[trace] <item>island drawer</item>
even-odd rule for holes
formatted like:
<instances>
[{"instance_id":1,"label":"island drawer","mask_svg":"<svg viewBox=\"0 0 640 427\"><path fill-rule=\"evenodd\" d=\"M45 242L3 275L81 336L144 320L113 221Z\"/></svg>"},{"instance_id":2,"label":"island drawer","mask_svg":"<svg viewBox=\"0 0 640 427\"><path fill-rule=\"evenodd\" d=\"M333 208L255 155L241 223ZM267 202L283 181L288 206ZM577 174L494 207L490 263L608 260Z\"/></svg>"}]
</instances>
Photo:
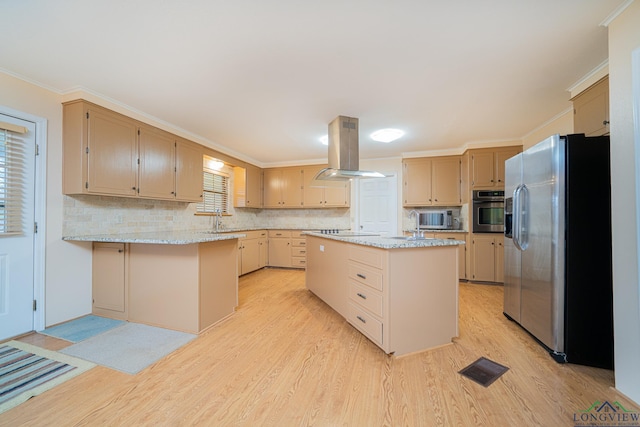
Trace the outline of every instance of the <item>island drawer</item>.
<instances>
[{"instance_id":1,"label":"island drawer","mask_svg":"<svg viewBox=\"0 0 640 427\"><path fill-rule=\"evenodd\" d=\"M294 238L296 237L292 238L292 246L295 247L302 247L306 246L306 239L304 238Z\"/></svg>"},{"instance_id":2,"label":"island drawer","mask_svg":"<svg viewBox=\"0 0 640 427\"><path fill-rule=\"evenodd\" d=\"M306 247L299 247L293 246L291 249L291 255L294 257L306 257Z\"/></svg>"},{"instance_id":3,"label":"island drawer","mask_svg":"<svg viewBox=\"0 0 640 427\"><path fill-rule=\"evenodd\" d=\"M383 315L383 298L380 293L355 281L350 281L349 286L349 299L370 311L381 318Z\"/></svg>"},{"instance_id":4,"label":"island drawer","mask_svg":"<svg viewBox=\"0 0 640 427\"><path fill-rule=\"evenodd\" d=\"M291 238L291 231L285 230L269 230L268 232L268 236L272 238Z\"/></svg>"},{"instance_id":5,"label":"island drawer","mask_svg":"<svg viewBox=\"0 0 640 427\"><path fill-rule=\"evenodd\" d=\"M292 268L293 267L305 267L306 265L306 258L304 257L299 257L293 256L291 259Z\"/></svg>"},{"instance_id":6,"label":"island drawer","mask_svg":"<svg viewBox=\"0 0 640 427\"><path fill-rule=\"evenodd\" d=\"M348 266L349 276L352 279L356 281L367 285L371 287L380 291L384 290L383 289L383 275L381 270L376 269L363 265L359 263L350 261Z\"/></svg>"},{"instance_id":7,"label":"island drawer","mask_svg":"<svg viewBox=\"0 0 640 427\"><path fill-rule=\"evenodd\" d=\"M383 330L383 323L381 322L366 311L350 301L348 311L348 321L355 327L377 344L382 346Z\"/></svg>"},{"instance_id":8,"label":"island drawer","mask_svg":"<svg viewBox=\"0 0 640 427\"><path fill-rule=\"evenodd\" d=\"M349 259L377 268L383 268L383 261L385 254L384 250L354 245L349 245Z\"/></svg>"}]
</instances>

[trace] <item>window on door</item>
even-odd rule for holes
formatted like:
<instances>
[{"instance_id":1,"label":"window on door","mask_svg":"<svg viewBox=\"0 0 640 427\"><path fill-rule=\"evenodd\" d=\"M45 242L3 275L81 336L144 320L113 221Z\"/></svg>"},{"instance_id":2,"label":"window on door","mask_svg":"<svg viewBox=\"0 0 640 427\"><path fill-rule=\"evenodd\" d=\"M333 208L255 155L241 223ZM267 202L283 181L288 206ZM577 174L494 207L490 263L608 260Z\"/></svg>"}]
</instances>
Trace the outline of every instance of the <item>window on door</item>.
<instances>
[{"instance_id":1,"label":"window on door","mask_svg":"<svg viewBox=\"0 0 640 427\"><path fill-rule=\"evenodd\" d=\"M0 123L0 235L19 234L24 233L23 215L25 191L25 172L26 152L23 140L16 134L25 132L20 129L13 129L17 127L9 124Z\"/></svg>"}]
</instances>

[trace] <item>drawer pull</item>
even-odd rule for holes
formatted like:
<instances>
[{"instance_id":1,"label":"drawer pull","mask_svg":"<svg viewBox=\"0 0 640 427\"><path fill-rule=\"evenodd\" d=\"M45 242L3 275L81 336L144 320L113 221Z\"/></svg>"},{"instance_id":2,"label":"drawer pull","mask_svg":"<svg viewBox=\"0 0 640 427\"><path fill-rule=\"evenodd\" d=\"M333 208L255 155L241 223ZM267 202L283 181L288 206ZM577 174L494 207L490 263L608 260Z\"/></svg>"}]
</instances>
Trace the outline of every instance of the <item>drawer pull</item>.
<instances>
[{"instance_id":1,"label":"drawer pull","mask_svg":"<svg viewBox=\"0 0 640 427\"><path fill-rule=\"evenodd\" d=\"M367 296L361 293L357 293L357 297L358 296L361 298L366 300L367 298Z\"/></svg>"},{"instance_id":2,"label":"drawer pull","mask_svg":"<svg viewBox=\"0 0 640 427\"><path fill-rule=\"evenodd\" d=\"M359 320L363 323L366 323L366 320L360 316L358 316L360 315L356 316L358 320Z\"/></svg>"},{"instance_id":3,"label":"drawer pull","mask_svg":"<svg viewBox=\"0 0 640 427\"><path fill-rule=\"evenodd\" d=\"M355 274L357 275L357 277L361 278L366 280L366 276L360 273Z\"/></svg>"}]
</instances>

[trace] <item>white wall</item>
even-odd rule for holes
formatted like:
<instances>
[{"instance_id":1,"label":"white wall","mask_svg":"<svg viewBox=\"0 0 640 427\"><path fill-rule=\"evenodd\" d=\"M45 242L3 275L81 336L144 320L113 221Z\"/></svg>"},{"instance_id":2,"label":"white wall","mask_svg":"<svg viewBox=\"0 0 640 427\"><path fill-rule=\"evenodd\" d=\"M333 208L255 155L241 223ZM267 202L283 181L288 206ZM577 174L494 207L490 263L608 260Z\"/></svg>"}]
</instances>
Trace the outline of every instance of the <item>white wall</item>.
<instances>
[{"instance_id":1,"label":"white wall","mask_svg":"<svg viewBox=\"0 0 640 427\"><path fill-rule=\"evenodd\" d=\"M45 326L50 325L84 315L91 311L91 253L89 244L73 244L62 241L63 207L62 184L62 115L61 96L37 86L4 74L0 73L0 103L4 106L20 112L47 119L47 167L46 186L47 212L45 228Z\"/></svg>"},{"instance_id":2,"label":"white wall","mask_svg":"<svg viewBox=\"0 0 640 427\"><path fill-rule=\"evenodd\" d=\"M523 151L533 146L552 135L556 134L565 135L573 133L574 126L573 121L573 109L570 109L553 118L553 119L532 131L523 138L522 142L523 146Z\"/></svg>"},{"instance_id":3,"label":"white wall","mask_svg":"<svg viewBox=\"0 0 640 427\"><path fill-rule=\"evenodd\" d=\"M640 405L640 314L638 256L638 212L636 206L639 188L637 183L639 166L636 162L639 148L634 142L633 102L632 95L632 52L640 48L640 2L636 1L609 25L610 117L611 124L612 204L613 271L614 285L615 370L615 387Z\"/></svg>"}]
</instances>

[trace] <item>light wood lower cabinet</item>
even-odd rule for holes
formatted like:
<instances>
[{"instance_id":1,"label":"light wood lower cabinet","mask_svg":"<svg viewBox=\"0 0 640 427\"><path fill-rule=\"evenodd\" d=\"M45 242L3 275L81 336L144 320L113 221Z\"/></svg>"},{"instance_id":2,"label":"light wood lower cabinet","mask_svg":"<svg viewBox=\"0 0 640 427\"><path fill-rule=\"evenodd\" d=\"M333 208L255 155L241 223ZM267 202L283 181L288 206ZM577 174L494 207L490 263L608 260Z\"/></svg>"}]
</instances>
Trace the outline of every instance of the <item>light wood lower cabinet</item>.
<instances>
[{"instance_id":1,"label":"light wood lower cabinet","mask_svg":"<svg viewBox=\"0 0 640 427\"><path fill-rule=\"evenodd\" d=\"M237 239L182 245L148 244L119 244L95 243L93 252L94 280L94 313L111 317L192 333L198 333L233 313L238 303L237 290L237 272L236 265L238 257ZM124 299L124 315L120 315L120 302ZM124 292L122 281L121 271L124 271ZM108 305L108 311L98 306Z\"/></svg>"},{"instance_id":2,"label":"light wood lower cabinet","mask_svg":"<svg viewBox=\"0 0 640 427\"><path fill-rule=\"evenodd\" d=\"M458 288L457 255L455 246L440 246L423 248L381 249L331 240L307 235L307 252L306 287L344 317L357 329L387 353L402 355L450 343L452 338L458 335Z\"/></svg>"},{"instance_id":3,"label":"light wood lower cabinet","mask_svg":"<svg viewBox=\"0 0 640 427\"><path fill-rule=\"evenodd\" d=\"M268 230L268 266L273 267L306 268L306 239L300 230Z\"/></svg>"},{"instance_id":4,"label":"light wood lower cabinet","mask_svg":"<svg viewBox=\"0 0 640 427\"><path fill-rule=\"evenodd\" d=\"M471 270L469 280L488 282L504 282L504 265L503 261L504 257L504 236L501 234L471 234Z\"/></svg>"},{"instance_id":5,"label":"light wood lower cabinet","mask_svg":"<svg viewBox=\"0 0 640 427\"><path fill-rule=\"evenodd\" d=\"M266 235L267 234L265 230L258 230L256 231L249 231L243 232L247 236L238 240L238 247L239 251L238 260L238 276L243 275L257 270L265 266L266 255L265 251Z\"/></svg>"},{"instance_id":6,"label":"light wood lower cabinet","mask_svg":"<svg viewBox=\"0 0 640 427\"><path fill-rule=\"evenodd\" d=\"M128 316L128 284L126 264L127 260L127 255L124 243L106 243L94 242L93 247L92 270L92 311L94 314L111 318L126 320Z\"/></svg>"}]
</instances>

